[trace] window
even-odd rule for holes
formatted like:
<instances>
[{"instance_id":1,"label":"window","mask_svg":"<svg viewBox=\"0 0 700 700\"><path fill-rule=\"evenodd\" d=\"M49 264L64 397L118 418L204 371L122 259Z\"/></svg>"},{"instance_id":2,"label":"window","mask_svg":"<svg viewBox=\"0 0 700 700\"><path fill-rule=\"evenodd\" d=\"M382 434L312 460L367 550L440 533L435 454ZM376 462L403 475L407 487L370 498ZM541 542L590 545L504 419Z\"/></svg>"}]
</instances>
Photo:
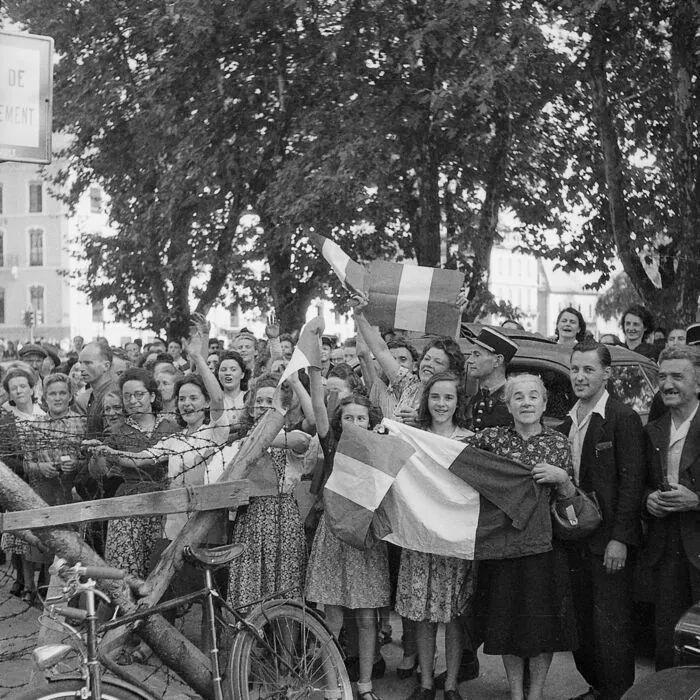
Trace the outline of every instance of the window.
<instances>
[{"instance_id":1,"label":"window","mask_svg":"<svg viewBox=\"0 0 700 700\"><path fill-rule=\"evenodd\" d=\"M45 309L44 292L44 286L35 285L29 288L30 296L30 304L35 313L35 322L38 324L44 324Z\"/></svg>"},{"instance_id":2,"label":"window","mask_svg":"<svg viewBox=\"0 0 700 700\"><path fill-rule=\"evenodd\" d=\"M42 266L44 263L44 233L42 229L36 228L32 228L29 232L29 242L30 246L29 263L30 266Z\"/></svg>"},{"instance_id":3,"label":"window","mask_svg":"<svg viewBox=\"0 0 700 700\"><path fill-rule=\"evenodd\" d=\"M4 247L5 237L4 231L0 230L0 267L5 267Z\"/></svg>"},{"instance_id":4,"label":"window","mask_svg":"<svg viewBox=\"0 0 700 700\"><path fill-rule=\"evenodd\" d=\"M5 324L5 292L4 288L0 288L0 324Z\"/></svg>"},{"instance_id":5,"label":"window","mask_svg":"<svg viewBox=\"0 0 700 700\"><path fill-rule=\"evenodd\" d=\"M31 182L29 185L29 213L41 213L43 210L43 186L41 182Z\"/></svg>"},{"instance_id":6,"label":"window","mask_svg":"<svg viewBox=\"0 0 700 700\"><path fill-rule=\"evenodd\" d=\"M98 186L92 186L89 193L90 199L90 212L97 214L102 213L102 189Z\"/></svg>"}]
</instances>

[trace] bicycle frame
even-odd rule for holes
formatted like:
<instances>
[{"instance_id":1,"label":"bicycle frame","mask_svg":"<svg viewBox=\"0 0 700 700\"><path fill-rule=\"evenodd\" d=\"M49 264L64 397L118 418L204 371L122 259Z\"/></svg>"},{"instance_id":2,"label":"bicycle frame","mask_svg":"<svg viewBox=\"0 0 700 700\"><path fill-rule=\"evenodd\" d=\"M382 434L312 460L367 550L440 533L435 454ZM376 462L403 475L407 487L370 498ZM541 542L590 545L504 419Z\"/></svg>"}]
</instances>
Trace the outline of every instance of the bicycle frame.
<instances>
[{"instance_id":1,"label":"bicycle frame","mask_svg":"<svg viewBox=\"0 0 700 700\"><path fill-rule=\"evenodd\" d=\"M238 633L242 631L255 635L256 639L294 676L298 675L294 667L269 644L258 628L246 619L245 615L234 608L220 596L214 585L211 569L205 567L203 571L205 580L203 588L192 592L120 617L117 610L113 618L105 622L99 622L96 614L95 595L110 603L110 598L96 588L96 582L92 579L78 588L86 594L86 611L67 608L58 608L55 613L69 619L84 621L86 625L83 663L86 669L85 675L93 700L102 700L101 670L98 639L100 635L111 630L132 625L134 630L149 617L193 602L202 601L208 628L212 676L212 684L215 700L224 700L223 680L221 672L214 600L234 618L235 622L226 624ZM267 597L250 603L246 608L269 601L271 605L286 604L295 604L295 601L277 598L283 591L277 593L275 597ZM324 619L318 612L297 603L298 607L303 607L329 631ZM64 620L59 622L83 641L83 636Z\"/></svg>"}]
</instances>

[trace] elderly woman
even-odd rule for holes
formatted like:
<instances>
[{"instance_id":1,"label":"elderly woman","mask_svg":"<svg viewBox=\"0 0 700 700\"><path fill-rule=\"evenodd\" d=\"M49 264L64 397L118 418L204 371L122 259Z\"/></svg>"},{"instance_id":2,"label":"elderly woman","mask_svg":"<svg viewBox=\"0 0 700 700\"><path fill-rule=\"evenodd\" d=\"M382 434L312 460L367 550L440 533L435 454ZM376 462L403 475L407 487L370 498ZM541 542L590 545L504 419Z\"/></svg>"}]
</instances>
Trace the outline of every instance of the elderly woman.
<instances>
[{"instance_id":1,"label":"elderly woman","mask_svg":"<svg viewBox=\"0 0 700 700\"><path fill-rule=\"evenodd\" d=\"M479 630L484 641L484 653L502 656L513 700L524 700L523 682L525 665L529 658L530 683L527 700L542 700L545 682L554 652L572 650L576 645L575 623L565 554L555 541L549 551L504 559L480 561L475 602L475 608ZM567 498L575 492L571 479L573 470L569 444L565 436L543 425L541 421L546 405L546 390L540 378L533 375L523 374L508 379L505 390L505 400L515 422L512 426L487 428L467 440L473 445L519 462L530 468L534 482L552 490L551 498Z\"/></svg>"},{"instance_id":2,"label":"elderly woman","mask_svg":"<svg viewBox=\"0 0 700 700\"><path fill-rule=\"evenodd\" d=\"M37 381L37 376L29 366L20 362L18 365L11 367L3 377L3 387L9 398L1 410L14 420L18 444L25 455L36 443L36 437L29 429L31 424L41 419L45 414L36 401L35 388ZM24 597L25 602L32 603L36 594L34 584L34 567L27 558L30 553L29 545L25 541L10 533L3 533L1 548L11 556L13 567L16 573L16 579L11 589L12 594Z\"/></svg>"},{"instance_id":3,"label":"elderly woman","mask_svg":"<svg viewBox=\"0 0 700 700\"><path fill-rule=\"evenodd\" d=\"M27 434L32 436L25 447L24 470L26 480L38 495L50 506L71 503L71 492L76 472L83 461L80 446L87 428L86 418L75 411L72 407L73 394L69 377L62 373L48 375L44 382L44 398L49 412L27 427ZM27 552L27 569L25 573L25 595L27 602L35 602L34 570L38 566L44 566L51 562L53 556L47 552L42 552L32 545ZM39 575L39 581L46 580L45 570Z\"/></svg>"}]
</instances>

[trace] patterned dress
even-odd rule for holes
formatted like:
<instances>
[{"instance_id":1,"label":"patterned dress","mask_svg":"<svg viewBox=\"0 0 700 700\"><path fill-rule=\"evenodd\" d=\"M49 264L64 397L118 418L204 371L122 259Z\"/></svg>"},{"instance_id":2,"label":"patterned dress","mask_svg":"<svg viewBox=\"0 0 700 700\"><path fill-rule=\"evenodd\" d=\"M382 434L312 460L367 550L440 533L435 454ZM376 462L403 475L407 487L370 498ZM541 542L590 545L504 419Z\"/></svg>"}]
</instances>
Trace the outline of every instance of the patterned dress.
<instances>
[{"instance_id":1,"label":"patterned dress","mask_svg":"<svg viewBox=\"0 0 700 700\"><path fill-rule=\"evenodd\" d=\"M347 607L351 609L383 607L390 604L390 588L387 551L386 543L380 541L369 549L361 550L343 542L333 534L327 524L324 512L320 521L313 543L308 566L306 593L306 598L313 602ZM337 443L334 435L330 432L320 439L327 464L331 469Z\"/></svg>"},{"instance_id":2,"label":"patterned dress","mask_svg":"<svg viewBox=\"0 0 700 700\"><path fill-rule=\"evenodd\" d=\"M480 561L474 607L478 628L486 654L511 655L528 658L547 652L574 650L577 645L575 621L566 554L555 539L552 550L544 553L508 559ZM567 437L545 426L538 435L525 439L511 426L486 428L466 441L470 444L533 467L543 461L563 468L571 475L574 471Z\"/></svg>"},{"instance_id":3,"label":"patterned dress","mask_svg":"<svg viewBox=\"0 0 700 700\"><path fill-rule=\"evenodd\" d=\"M232 562L229 578L228 599L233 607L242 607L274 594L287 598L299 598L303 593L306 564L306 552L304 531L293 490L301 476L301 458L289 450L273 447L256 463L256 469L273 469L278 491L277 496L262 496L251 498L249 505L238 513L233 532L233 541L245 544L243 555Z\"/></svg>"},{"instance_id":4,"label":"patterned dress","mask_svg":"<svg viewBox=\"0 0 700 700\"><path fill-rule=\"evenodd\" d=\"M162 537L164 519L160 516L123 518L109 521L105 549L105 560L110 564L140 578L146 578L149 563L156 541ZM138 452L148 448L163 438L180 430L176 422L165 417L157 416L155 425L150 432L144 430L129 416L107 440L108 444L116 449L132 452ZM117 490L115 496L133 495L163 490L165 486L165 461L147 468L132 466L125 466L120 469L124 480Z\"/></svg>"},{"instance_id":5,"label":"patterned dress","mask_svg":"<svg viewBox=\"0 0 700 700\"><path fill-rule=\"evenodd\" d=\"M31 424L43 418L46 414L36 402L33 405L31 414L24 413L8 402L2 405L2 410L13 416L15 421L17 438L23 451L32 450L36 445L36 437L31 429ZM10 533L7 532L2 534L0 542L0 548L8 554L15 554L23 556L27 555L30 550L29 544L24 540Z\"/></svg>"},{"instance_id":6,"label":"patterned dress","mask_svg":"<svg viewBox=\"0 0 700 700\"><path fill-rule=\"evenodd\" d=\"M397 588L396 611L401 616L417 622L425 621L446 623L452 621L464 612L474 592L473 561L402 549ZM457 440L461 440L470 435L470 431L457 427L450 437Z\"/></svg>"}]
</instances>

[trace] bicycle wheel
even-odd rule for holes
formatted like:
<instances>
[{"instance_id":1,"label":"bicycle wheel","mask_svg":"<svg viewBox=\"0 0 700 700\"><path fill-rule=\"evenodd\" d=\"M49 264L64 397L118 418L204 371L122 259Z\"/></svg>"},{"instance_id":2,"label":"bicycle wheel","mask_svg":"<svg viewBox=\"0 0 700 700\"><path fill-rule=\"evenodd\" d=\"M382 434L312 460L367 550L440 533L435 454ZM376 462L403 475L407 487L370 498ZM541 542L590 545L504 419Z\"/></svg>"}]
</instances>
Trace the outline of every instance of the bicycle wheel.
<instances>
[{"instance_id":1,"label":"bicycle wheel","mask_svg":"<svg viewBox=\"0 0 700 700\"><path fill-rule=\"evenodd\" d=\"M352 690L341 652L332 635L314 613L298 604L274 602L259 606L246 619L258 631L257 635L246 628L236 635L231 653L227 681L234 700L291 700L304 698L318 700L352 700Z\"/></svg>"},{"instance_id":2,"label":"bicycle wheel","mask_svg":"<svg viewBox=\"0 0 700 700\"><path fill-rule=\"evenodd\" d=\"M21 695L11 696L10 700L63 700L74 699L83 697L82 692L85 688L85 682L81 679L63 679L41 684L24 690ZM155 700L152 696L147 695L135 688L125 686L102 680L102 700Z\"/></svg>"}]
</instances>

